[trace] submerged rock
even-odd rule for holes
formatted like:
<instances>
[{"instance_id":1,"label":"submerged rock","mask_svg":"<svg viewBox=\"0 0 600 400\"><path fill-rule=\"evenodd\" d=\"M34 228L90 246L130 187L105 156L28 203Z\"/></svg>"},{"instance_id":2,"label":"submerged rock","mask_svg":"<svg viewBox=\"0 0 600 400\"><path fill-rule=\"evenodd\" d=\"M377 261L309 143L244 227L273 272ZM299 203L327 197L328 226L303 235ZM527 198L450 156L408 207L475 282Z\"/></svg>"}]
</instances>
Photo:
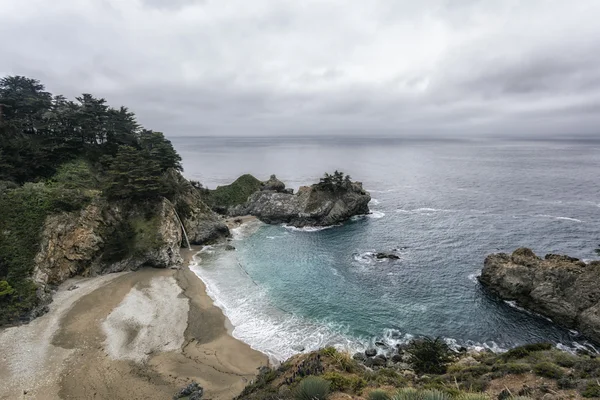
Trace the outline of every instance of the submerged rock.
<instances>
[{"instance_id":1,"label":"submerged rock","mask_svg":"<svg viewBox=\"0 0 600 400\"><path fill-rule=\"evenodd\" d=\"M375 254L375 258L378 259L388 259L397 260L401 258L397 255L393 253L390 253L380 252Z\"/></svg>"},{"instance_id":2,"label":"submerged rock","mask_svg":"<svg viewBox=\"0 0 600 400\"><path fill-rule=\"evenodd\" d=\"M347 220L356 215L369 214L368 204L371 198L368 192L363 189L361 183L348 181L342 185L336 186L325 186L321 184L317 184L310 186L301 187L296 194L292 194L282 189L284 191L263 190L253 193L244 204L229 208L228 212L231 216L248 215L254 215L264 222L272 224L286 223L295 227L318 226L328 226L338 224ZM278 183L277 187L282 187Z\"/></svg>"},{"instance_id":3,"label":"submerged rock","mask_svg":"<svg viewBox=\"0 0 600 400\"><path fill-rule=\"evenodd\" d=\"M483 270L479 280L490 292L505 300L514 301L520 306L550 318L555 322L569 328L577 330L596 343L600 343L600 272L600 261L595 261L587 264L575 258L561 255L547 254L543 260L529 249L521 248L509 255L504 253L490 255L486 258Z\"/></svg>"}]
</instances>

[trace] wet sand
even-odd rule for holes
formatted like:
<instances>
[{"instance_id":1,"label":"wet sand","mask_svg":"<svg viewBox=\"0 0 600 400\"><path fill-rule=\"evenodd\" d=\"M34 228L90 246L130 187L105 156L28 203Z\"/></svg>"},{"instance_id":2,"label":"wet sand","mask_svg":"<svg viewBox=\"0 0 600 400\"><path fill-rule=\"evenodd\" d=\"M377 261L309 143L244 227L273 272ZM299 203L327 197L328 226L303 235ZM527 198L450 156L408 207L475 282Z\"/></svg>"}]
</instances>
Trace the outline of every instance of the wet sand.
<instances>
[{"instance_id":1,"label":"wet sand","mask_svg":"<svg viewBox=\"0 0 600 400\"><path fill-rule=\"evenodd\" d=\"M198 382L205 390L204 398L219 399L233 399L256 376L259 367L268 364L267 357L229 335L226 326L227 320L206 293L203 282L187 267L195 251L183 250L184 266L178 270L150 269L85 279L72 279L62 284L55 296L48 313L26 325L0 330L0 399L170 399L180 389L192 381ZM71 292L66 289L75 284L79 287Z\"/></svg>"}]
</instances>

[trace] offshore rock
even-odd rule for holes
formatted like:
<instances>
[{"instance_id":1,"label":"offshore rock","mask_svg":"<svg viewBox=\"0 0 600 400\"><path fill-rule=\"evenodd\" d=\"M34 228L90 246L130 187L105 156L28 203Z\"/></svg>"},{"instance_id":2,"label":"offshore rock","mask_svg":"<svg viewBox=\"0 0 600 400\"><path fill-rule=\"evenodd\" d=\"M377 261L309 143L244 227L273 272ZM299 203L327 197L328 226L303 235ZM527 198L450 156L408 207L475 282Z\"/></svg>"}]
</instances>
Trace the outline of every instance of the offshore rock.
<instances>
[{"instance_id":1,"label":"offshore rock","mask_svg":"<svg viewBox=\"0 0 600 400\"><path fill-rule=\"evenodd\" d=\"M296 227L317 226L328 226L338 224L347 220L356 215L369 214L368 204L371 199L370 194L363 189L361 182L347 182L342 185L336 185L325 186L321 184L301 187L296 194L266 190L257 191L250 196L245 204L240 205L230 208L228 213L232 216L247 215L255 216L265 223L274 224L285 223Z\"/></svg>"},{"instance_id":2,"label":"offshore rock","mask_svg":"<svg viewBox=\"0 0 600 400\"><path fill-rule=\"evenodd\" d=\"M492 293L505 300L516 301L518 305L550 318L555 322L568 328L577 330L596 343L600 343L600 272L600 260L587 263L568 256L549 254L543 259L534 254L530 249L520 248L511 255L503 253L490 255L486 259L479 281Z\"/></svg>"}]
</instances>

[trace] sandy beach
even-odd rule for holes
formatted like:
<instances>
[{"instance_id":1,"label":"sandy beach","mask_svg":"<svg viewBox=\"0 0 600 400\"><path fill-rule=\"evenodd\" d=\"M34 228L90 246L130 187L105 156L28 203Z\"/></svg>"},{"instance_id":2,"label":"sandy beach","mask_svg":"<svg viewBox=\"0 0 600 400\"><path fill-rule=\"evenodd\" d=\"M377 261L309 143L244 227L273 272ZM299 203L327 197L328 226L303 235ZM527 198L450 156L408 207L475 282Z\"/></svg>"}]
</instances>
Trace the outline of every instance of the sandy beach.
<instances>
[{"instance_id":1,"label":"sandy beach","mask_svg":"<svg viewBox=\"0 0 600 400\"><path fill-rule=\"evenodd\" d=\"M229 335L226 318L207 295L203 282L187 267L196 250L183 249L184 265L180 270L146 269L91 278L70 279L60 286L48 313L26 325L0 330L0 399L170 399L180 389L194 380L205 389L205 399L233 399L256 376L258 368L268 364L267 357Z\"/></svg>"}]
</instances>

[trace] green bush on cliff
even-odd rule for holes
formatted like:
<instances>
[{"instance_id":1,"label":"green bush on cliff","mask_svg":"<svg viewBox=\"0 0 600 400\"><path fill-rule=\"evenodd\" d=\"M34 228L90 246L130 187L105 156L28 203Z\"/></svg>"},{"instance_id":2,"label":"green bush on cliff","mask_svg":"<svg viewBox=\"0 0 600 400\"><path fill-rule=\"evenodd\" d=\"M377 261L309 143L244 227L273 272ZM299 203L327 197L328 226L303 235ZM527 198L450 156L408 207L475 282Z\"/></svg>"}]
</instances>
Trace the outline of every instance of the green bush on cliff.
<instances>
[{"instance_id":1,"label":"green bush on cliff","mask_svg":"<svg viewBox=\"0 0 600 400\"><path fill-rule=\"evenodd\" d=\"M294 400L326 400L328 397L330 389L330 383L323 379L317 377L309 376L301 381L295 391L294 396Z\"/></svg>"},{"instance_id":2,"label":"green bush on cliff","mask_svg":"<svg viewBox=\"0 0 600 400\"><path fill-rule=\"evenodd\" d=\"M33 266L33 260L39 248L39 235L46 217L52 210L53 206L51 192L44 184L27 184L20 188L9 190L0 196L0 257L0 281L6 281L6 294L0 297L0 324L13 321L21 317L23 313L33 307L36 301L35 291L36 287L29 279Z\"/></svg>"},{"instance_id":3,"label":"green bush on cliff","mask_svg":"<svg viewBox=\"0 0 600 400\"><path fill-rule=\"evenodd\" d=\"M446 369L451 359L450 354L450 349L446 343L440 338L433 339L428 337L417 339L410 342L406 351L410 356L410 363L416 373L423 374L442 374L446 372Z\"/></svg>"},{"instance_id":4,"label":"green bush on cliff","mask_svg":"<svg viewBox=\"0 0 600 400\"><path fill-rule=\"evenodd\" d=\"M229 207L245 203L250 195L260 190L262 186L262 182L250 174L245 174L238 178L232 184L217 187L215 190L210 190L206 199L207 203L217 210L224 211Z\"/></svg>"}]
</instances>

